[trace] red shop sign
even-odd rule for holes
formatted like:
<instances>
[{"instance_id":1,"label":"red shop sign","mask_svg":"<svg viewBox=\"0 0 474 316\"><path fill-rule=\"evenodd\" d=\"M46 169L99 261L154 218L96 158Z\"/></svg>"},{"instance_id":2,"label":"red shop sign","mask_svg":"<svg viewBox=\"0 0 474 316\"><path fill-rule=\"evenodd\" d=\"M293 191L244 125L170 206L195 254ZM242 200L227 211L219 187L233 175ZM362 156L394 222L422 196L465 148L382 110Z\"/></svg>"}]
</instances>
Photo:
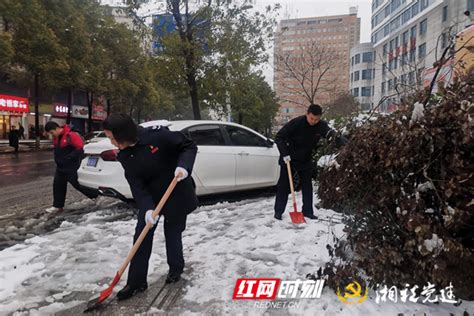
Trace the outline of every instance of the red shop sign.
<instances>
[{"instance_id":1,"label":"red shop sign","mask_svg":"<svg viewBox=\"0 0 474 316\"><path fill-rule=\"evenodd\" d=\"M21 112L19 113L25 112L25 113L29 112L29 102L27 98L18 97L14 96L0 94L0 111Z\"/></svg>"}]
</instances>

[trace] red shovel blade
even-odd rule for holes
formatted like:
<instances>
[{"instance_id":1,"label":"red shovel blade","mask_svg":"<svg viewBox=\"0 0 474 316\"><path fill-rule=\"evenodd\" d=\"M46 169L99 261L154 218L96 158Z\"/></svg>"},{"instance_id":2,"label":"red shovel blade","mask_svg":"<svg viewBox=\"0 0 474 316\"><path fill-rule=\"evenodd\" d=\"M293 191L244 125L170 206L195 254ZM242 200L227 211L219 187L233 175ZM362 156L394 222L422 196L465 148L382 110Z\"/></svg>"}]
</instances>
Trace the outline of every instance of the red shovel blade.
<instances>
[{"instance_id":1,"label":"red shovel blade","mask_svg":"<svg viewBox=\"0 0 474 316\"><path fill-rule=\"evenodd\" d=\"M293 224L301 224L306 223L304 217L303 213L297 211L297 207L296 203L293 203L293 207L294 211L289 213L290 215L291 220Z\"/></svg>"},{"instance_id":2,"label":"red shovel blade","mask_svg":"<svg viewBox=\"0 0 474 316\"><path fill-rule=\"evenodd\" d=\"M87 309L83 312L87 312L92 310L96 308L103 302L111 295L116 284L119 282L120 278L119 272L118 271L109 287L101 292L98 298L95 298L91 300L87 303Z\"/></svg>"},{"instance_id":3,"label":"red shovel blade","mask_svg":"<svg viewBox=\"0 0 474 316\"><path fill-rule=\"evenodd\" d=\"M302 212L291 212L289 213L292 223L295 224L302 224L306 223L304 216Z\"/></svg>"}]
</instances>

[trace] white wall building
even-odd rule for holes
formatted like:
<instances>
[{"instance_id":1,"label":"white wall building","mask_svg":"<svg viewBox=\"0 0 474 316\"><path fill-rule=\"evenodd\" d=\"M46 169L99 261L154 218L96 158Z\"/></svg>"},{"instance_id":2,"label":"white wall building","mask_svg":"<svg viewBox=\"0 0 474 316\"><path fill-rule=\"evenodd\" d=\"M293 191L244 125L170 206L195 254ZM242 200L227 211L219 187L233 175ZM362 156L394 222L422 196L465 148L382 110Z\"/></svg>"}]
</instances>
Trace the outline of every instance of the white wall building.
<instances>
[{"instance_id":1,"label":"white wall building","mask_svg":"<svg viewBox=\"0 0 474 316\"><path fill-rule=\"evenodd\" d=\"M373 107L374 83L375 70L374 68L375 62L375 55L372 44L371 42L359 44L353 47L350 52L350 92L357 100L360 103L362 111L370 111Z\"/></svg>"},{"instance_id":2,"label":"white wall building","mask_svg":"<svg viewBox=\"0 0 474 316\"><path fill-rule=\"evenodd\" d=\"M469 18L463 13L468 10L474 11L474 0L372 0L372 36L371 41L376 55L374 87L374 106L380 102L379 111L391 111L396 108L396 104L404 94L410 94L421 88L423 70L432 67L434 62L439 59L451 36L462 30L471 23Z\"/></svg>"}]
</instances>

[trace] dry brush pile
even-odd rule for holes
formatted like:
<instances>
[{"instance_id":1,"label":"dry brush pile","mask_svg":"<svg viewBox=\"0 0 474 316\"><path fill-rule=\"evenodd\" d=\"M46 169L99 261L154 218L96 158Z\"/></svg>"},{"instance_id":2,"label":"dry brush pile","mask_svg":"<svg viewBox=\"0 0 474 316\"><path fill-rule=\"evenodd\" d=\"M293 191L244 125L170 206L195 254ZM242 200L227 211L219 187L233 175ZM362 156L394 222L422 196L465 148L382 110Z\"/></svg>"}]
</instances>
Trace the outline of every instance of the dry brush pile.
<instances>
[{"instance_id":1,"label":"dry brush pile","mask_svg":"<svg viewBox=\"0 0 474 316\"><path fill-rule=\"evenodd\" d=\"M319 196L324 207L342 211L349 215L346 227L346 242L339 244L332 262L328 264L326 271L331 275L330 283L336 285L348 277L355 277L361 269L365 272L369 285L382 284L404 286L408 284L426 285L428 281L436 284L438 289L444 288L452 282L457 297L474 300L474 87L472 79L456 82L438 99L429 103L424 109L422 103L416 103L399 112L371 121L352 131L349 144L344 147L337 158L337 163L320 174Z\"/></svg>"}]
</instances>

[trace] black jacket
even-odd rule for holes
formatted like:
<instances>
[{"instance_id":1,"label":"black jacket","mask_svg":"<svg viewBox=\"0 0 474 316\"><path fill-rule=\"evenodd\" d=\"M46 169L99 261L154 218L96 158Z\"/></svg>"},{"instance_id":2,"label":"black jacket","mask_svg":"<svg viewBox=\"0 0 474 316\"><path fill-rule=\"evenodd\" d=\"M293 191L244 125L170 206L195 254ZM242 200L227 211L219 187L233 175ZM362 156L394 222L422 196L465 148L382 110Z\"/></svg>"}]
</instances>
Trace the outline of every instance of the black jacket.
<instances>
[{"instance_id":1,"label":"black jacket","mask_svg":"<svg viewBox=\"0 0 474 316\"><path fill-rule=\"evenodd\" d=\"M188 214L197 208L197 199L191 177L192 170L197 152L197 145L180 132L173 132L161 126L161 128L139 128L138 143L119 152L118 157L125 171L125 176L130 186L134 199L141 211L154 210L174 177L174 173L177 166L185 168L189 174L187 178L179 182L164 206L161 212L168 220L178 219Z\"/></svg>"},{"instance_id":2,"label":"black jacket","mask_svg":"<svg viewBox=\"0 0 474 316\"><path fill-rule=\"evenodd\" d=\"M19 135L17 130L11 130L9 134L9 146L14 147L18 147L19 145Z\"/></svg>"},{"instance_id":3,"label":"black jacket","mask_svg":"<svg viewBox=\"0 0 474 316\"><path fill-rule=\"evenodd\" d=\"M275 140L281 155L279 163L284 165L282 157L290 155L291 159L291 165L298 170L302 170L311 168L311 157L312 151L317 145L321 138L328 138L335 135L335 131L328 126L327 122L322 120L314 126L309 125L305 115L293 119L283 126L277 134ZM336 144L339 146L347 142L345 138L339 136L336 140Z\"/></svg>"}]
</instances>

